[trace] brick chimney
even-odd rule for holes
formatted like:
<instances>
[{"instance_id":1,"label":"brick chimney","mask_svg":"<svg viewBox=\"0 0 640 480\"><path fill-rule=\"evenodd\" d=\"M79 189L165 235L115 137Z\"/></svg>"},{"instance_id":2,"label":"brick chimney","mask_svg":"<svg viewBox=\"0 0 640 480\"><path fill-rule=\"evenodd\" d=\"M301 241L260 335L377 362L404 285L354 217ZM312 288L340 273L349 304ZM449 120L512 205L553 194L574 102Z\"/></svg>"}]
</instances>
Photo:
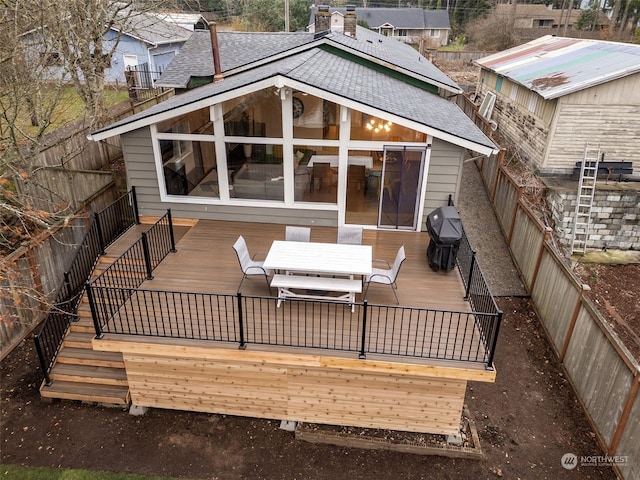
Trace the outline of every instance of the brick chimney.
<instances>
[{"instance_id":1,"label":"brick chimney","mask_svg":"<svg viewBox=\"0 0 640 480\"><path fill-rule=\"evenodd\" d=\"M315 17L315 33L321 33L319 32L329 31L331 27L331 16L328 5L319 5L316 12Z\"/></svg>"},{"instance_id":2,"label":"brick chimney","mask_svg":"<svg viewBox=\"0 0 640 480\"><path fill-rule=\"evenodd\" d=\"M356 32L357 18L355 10L355 5L346 5L346 11L344 19L344 34L351 37L356 38Z\"/></svg>"}]
</instances>

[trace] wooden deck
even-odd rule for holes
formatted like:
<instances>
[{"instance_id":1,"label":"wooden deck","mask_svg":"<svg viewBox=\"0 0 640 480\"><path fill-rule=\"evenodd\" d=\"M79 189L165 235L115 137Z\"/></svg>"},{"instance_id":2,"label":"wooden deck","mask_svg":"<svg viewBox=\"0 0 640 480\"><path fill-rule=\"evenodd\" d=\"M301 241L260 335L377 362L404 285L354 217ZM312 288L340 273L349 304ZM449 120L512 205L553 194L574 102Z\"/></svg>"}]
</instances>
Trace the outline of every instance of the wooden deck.
<instances>
[{"instance_id":1,"label":"wooden deck","mask_svg":"<svg viewBox=\"0 0 640 480\"><path fill-rule=\"evenodd\" d=\"M188 292L235 294L242 278L237 259L232 246L239 235L244 236L251 255L269 250L272 241L284 239L284 225L199 220L194 226L173 225L177 236L177 252L168 255L154 272L154 279L144 283L141 288ZM363 236L363 244L373 245L373 259L383 259L392 263L400 246L404 244L407 258L402 267L397 281L400 304L405 306L444 310L469 311L469 304L464 299L465 290L458 271L444 272L434 272L429 268L425 252L430 238L427 233L397 231L365 230ZM111 259L120 254L139 238L140 232L149 227L143 224L133 228L106 250ZM371 284L366 300L370 303L396 305L390 286ZM241 287L244 295L270 295L263 277L256 276L246 279ZM311 241L324 242L336 242L337 229L332 227L312 227ZM355 300L362 301L364 297L360 293Z\"/></svg>"},{"instance_id":2,"label":"wooden deck","mask_svg":"<svg viewBox=\"0 0 640 480\"><path fill-rule=\"evenodd\" d=\"M459 324L434 310L469 312L459 272L433 272L428 266L425 252L429 238L426 234L390 231L364 231L363 243L373 245L373 256L392 262L400 245L404 245L407 257L398 277L398 296L405 311L375 306L396 303L389 285L372 285L366 297L369 304L366 360L359 358L362 313L360 305L352 315L349 305L337 302L300 304L311 305L311 312L301 312L290 299L278 309L275 296L246 311L246 350L234 342L210 340L217 337L211 326L221 319L217 310L196 299L226 293L231 312L242 275L232 246L238 235L244 235L251 254L268 251L271 241L284 238L284 225L200 221L192 225L175 225L177 252L169 254L153 272L154 278L141 284L142 291L164 291L159 310L146 310L151 297L137 291L123 304L112 323L132 326L138 335L109 334L90 342L95 355L106 355L90 364L104 369L117 360L126 374L129 395L134 405L313 422L447 434L454 434L458 430L467 381L494 382L496 372L477 362L442 360L484 354L474 320ZM148 225L135 226L109 248L99 268L103 269L136 241ZM242 287L242 295L266 297L271 294L263 277L247 278ZM122 371L106 371L100 382L107 388L124 388ZM312 241L335 242L336 228L313 227ZM394 312L418 312L417 308L432 310L420 318L393 320ZM409 339L426 339L427 355L409 351ZM90 321L86 305L79 312L81 320L74 328L87 328ZM304 347L287 344L293 333L310 340ZM76 370L65 372L69 380L82 380ZM269 339L260 338L259 332L269 332ZM76 340L72 336L67 347L73 347Z\"/></svg>"},{"instance_id":3,"label":"wooden deck","mask_svg":"<svg viewBox=\"0 0 640 480\"><path fill-rule=\"evenodd\" d=\"M231 247L239 234L244 236L252 253L267 251L272 240L283 238L285 226L231 222L201 221L191 227L176 227L177 252L169 254L154 272L154 278L143 283L141 289L186 293L159 296L148 293L136 293L124 304L112 321L115 331L107 325L104 332L135 333L144 335L190 339L224 340L224 331L236 330L236 325L226 317L235 307L235 299L209 296L213 294L235 295L242 276L235 253ZM366 348L368 353L392 353L399 356L414 357L413 361L423 363L425 358L483 362L485 350L472 316L445 313L388 309L377 305L396 305L391 286L372 284L366 297L369 303ZM279 308L275 300L256 303L247 298L245 340L251 344L264 343L281 346L300 346L356 352L361 348L361 333L362 307L357 305L353 312L348 304L338 303L312 304L288 300ZM403 307L462 312L469 312L469 304L463 299L464 289L457 269L450 272L434 272L428 267L425 252L429 236L413 232L365 231L363 243L373 245L374 257L392 261L400 245L404 244L407 256L397 280L400 303ZM252 276L243 281L242 295L268 296L272 295L263 276ZM133 230L109 249L110 259L138 238L140 226ZM313 229L312 241L335 242L336 228L318 227ZM304 338L304 344L295 344L295 339ZM358 294L356 300L362 302L364 294Z\"/></svg>"}]
</instances>

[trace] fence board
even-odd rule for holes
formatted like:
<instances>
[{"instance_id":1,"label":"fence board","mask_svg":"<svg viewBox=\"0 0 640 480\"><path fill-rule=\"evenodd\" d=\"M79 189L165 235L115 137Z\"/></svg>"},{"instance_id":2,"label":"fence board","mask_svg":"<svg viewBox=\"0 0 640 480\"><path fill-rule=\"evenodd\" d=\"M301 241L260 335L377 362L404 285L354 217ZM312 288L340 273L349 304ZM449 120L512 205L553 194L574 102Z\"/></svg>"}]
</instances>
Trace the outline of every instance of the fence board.
<instances>
[{"instance_id":1,"label":"fence board","mask_svg":"<svg viewBox=\"0 0 640 480\"><path fill-rule=\"evenodd\" d=\"M633 381L633 374L629 369L598 324L598 320L593 318L592 313L582 305L564 360L564 364L583 403L596 426L606 445L610 444Z\"/></svg>"},{"instance_id":2,"label":"fence board","mask_svg":"<svg viewBox=\"0 0 640 480\"><path fill-rule=\"evenodd\" d=\"M619 455L627 456L628 461L619 467L620 472L625 479L636 479L640 478L640 461L637 460L640 458L640 431L640 395L637 395L633 404L626 427L620 440L619 446L615 453Z\"/></svg>"},{"instance_id":3,"label":"fence board","mask_svg":"<svg viewBox=\"0 0 640 480\"><path fill-rule=\"evenodd\" d=\"M540 231L540 226L527 212L526 207L520 207L517 212L510 247L514 256L523 259L518 265L521 276L528 290L532 289L531 288L537 260L537 255L532 255L539 252L544 239L544 234Z\"/></svg>"},{"instance_id":4,"label":"fence board","mask_svg":"<svg viewBox=\"0 0 640 480\"><path fill-rule=\"evenodd\" d=\"M553 253L546 247L543 254L537 279L531 294L532 299L536 306L540 317L557 352L562 350L574 309L580 295L580 291L576 282L565 274L565 270L556 260Z\"/></svg>"},{"instance_id":5,"label":"fence board","mask_svg":"<svg viewBox=\"0 0 640 480\"><path fill-rule=\"evenodd\" d=\"M508 237L511 227L512 220L518 201L518 189L510 179L506 175L502 174L502 169L497 181L496 192L494 200L496 215L505 237Z\"/></svg>"}]
</instances>

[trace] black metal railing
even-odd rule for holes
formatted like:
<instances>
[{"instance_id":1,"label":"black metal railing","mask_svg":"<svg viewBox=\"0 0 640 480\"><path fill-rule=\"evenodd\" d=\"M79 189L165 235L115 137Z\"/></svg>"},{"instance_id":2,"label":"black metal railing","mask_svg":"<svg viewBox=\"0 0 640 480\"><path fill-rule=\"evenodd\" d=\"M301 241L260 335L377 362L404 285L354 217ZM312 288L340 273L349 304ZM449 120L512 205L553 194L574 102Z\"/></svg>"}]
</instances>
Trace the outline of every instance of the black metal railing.
<instances>
[{"instance_id":1,"label":"black metal railing","mask_svg":"<svg viewBox=\"0 0 640 480\"><path fill-rule=\"evenodd\" d=\"M135 223L139 223L135 188L133 188L101 211L94 214L98 231L98 237L101 242L101 253L126 230Z\"/></svg>"},{"instance_id":2,"label":"black metal railing","mask_svg":"<svg viewBox=\"0 0 640 480\"><path fill-rule=\"evenodd\" d=\"M103 209L90 217L88 229L80 243L68 269L63 274L63 281L56 293L53 305L42 323L33 336L40 364L47 385L51 384L49 373L62 344L65 335L72 320L76 318L77 308L85 288L86 281L90 276L96 264L97 259L104 249L132 225L137 222L137 209L134 188ZM122 214L125 218L116 220L117 214Z\"/></svg>"},{"instance_id":3,"label":"black metal railing","mask_svg":"<svg viewBox=\"0 0 640 480\"><path fill-rule=\"evenodd\" d=\"M493 355L497 340L502 317L502 312L497 305L482 271L477 261L476 254L471 245L464 228L458 251L456 261L465 289L465 300L468 300L474 312L484 312L475 316L476 327L489 347L492 356L488 359L490 366L493 362ZM450 195L448 204L453 207L453 202ZM497 315L498 321L493 320L494 315Z\"/></svg>"},{"instance_id":4,"label":"black metal railing","mask_svg":"<svg viewBox=\"0 0 640 480\"><path fill-rule=\"evenodd\" d=\"M129 299L144 281L153 278L152 272L170 252L175 252L175 243L171 213L168 209L166 214L162 217L150 228L146 231L141 233L141 237L124 252L104 271L87 285L112 288L118 295L94 297L96 290L86 287L94 324L98 333L105 319L113 318L115 314Z\"/></svg>"},{"instance_id":5,"label":"black metal railing","mask_svg":"<svg viewBox=\"0 0 640 480\"><path fill-rule=\"evenodd\" d=\"M495 341L485 335L487 328L496 333L500 317L498 313L461 312L408 307L355 303L353 313L349 304L327 301L314 301L299 299L287 300L278 308L278 298L270 297L147 290L135 288L117 288L91 283L87 289L96 315L96 334L99 338L106 333L150 336L237 343L243 349L247 343L353 352L362 358L372 354L482 363L491 369ZM485 329L478 332L479 325Z\"/></svg>"}]
</instances>

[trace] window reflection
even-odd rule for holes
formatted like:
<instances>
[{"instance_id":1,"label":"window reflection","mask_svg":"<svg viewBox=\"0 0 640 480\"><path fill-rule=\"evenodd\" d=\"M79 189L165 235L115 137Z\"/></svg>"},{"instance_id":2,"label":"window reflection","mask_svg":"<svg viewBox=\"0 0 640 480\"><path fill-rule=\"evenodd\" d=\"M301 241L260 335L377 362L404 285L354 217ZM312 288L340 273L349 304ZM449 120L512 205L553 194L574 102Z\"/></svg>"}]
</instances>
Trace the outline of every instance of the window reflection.
<instances>
[{"instance_id":1,"label":"window reflection","mask_svg":"<svg viewBox=\"0 0 640 480\"><path fill-rule=\"evenodd\" d=\"M158 132L163 133L176 133L189 134L193 133L200 134L213 134L213 128L212 123L210 120L210 112L209 107L207 107L190 113L163 121L157 124Z\"/></svg>"},{"instance_id":2,"label":"window reflection","mask_svg":"<svg viewBox=\"0 0 640 480\"><path fill-rule=\"evenodd\" d=\"M223 103L225 135L230 136L261 137L282 137L282 106L279 94L275 88L269 88L242 96Z\"/></svg>"},{"instance_id":3,"label":"window reflection","mask_svg":"<svg viewBox=\"0 0 640 480\"><path fill-rule=\"evenodd\" d=\"M163 172L167 195L198 196L219 198L218 177L214 143L210 142L166 140L160 140L161 148L163 155Z\"/></svg>"},{"instance_id":4,"label":"window reflection","mask_svg":"<svg viewBox=\"0 0 640 480\"><path fill-rule=\"evenodd\" d=\"M337 140L339 135L338 120L338 105L334 103L312 95L305 94L301 92L294 92L292 101L293 105L293 123L294 127L293 132L294 138L303 138L333 140Z\"/></svg>"}]
</instances>

